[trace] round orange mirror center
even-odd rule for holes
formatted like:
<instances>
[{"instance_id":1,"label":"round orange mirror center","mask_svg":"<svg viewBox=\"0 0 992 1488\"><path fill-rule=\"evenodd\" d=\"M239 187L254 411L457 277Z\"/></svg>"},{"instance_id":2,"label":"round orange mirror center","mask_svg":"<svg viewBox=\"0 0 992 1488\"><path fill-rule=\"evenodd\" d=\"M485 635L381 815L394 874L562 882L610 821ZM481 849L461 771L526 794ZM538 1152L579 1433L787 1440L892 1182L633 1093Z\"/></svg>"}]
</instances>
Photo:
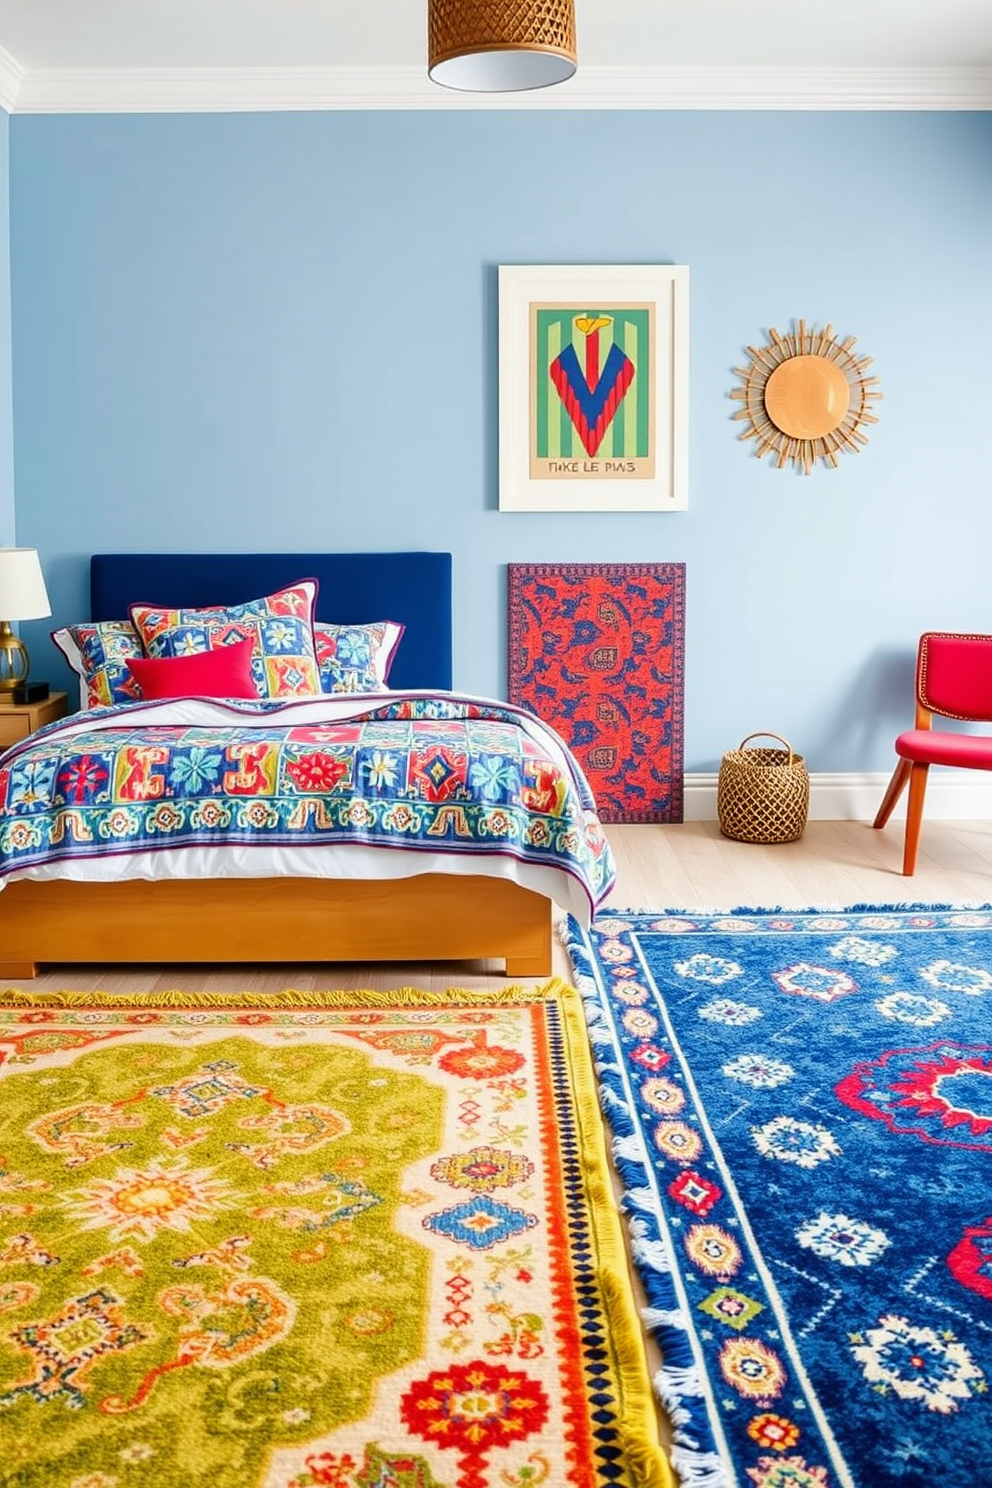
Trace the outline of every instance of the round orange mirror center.
<instances>
[{"instance_id":1,"label":"round orange mirror center","mask_svg":"<svg viewBox=\"0 0 992 1488\"><path fill-rule=\"evenodd\" d=\"M848 410L850 401L850 385L842 369L833 361L818 355L800 355L788 359L779 365L766 381L764 392L764 404L768 416L776 428L793 438L814 439L831 432L841 424Z\"/></svg>"}]
</instances>

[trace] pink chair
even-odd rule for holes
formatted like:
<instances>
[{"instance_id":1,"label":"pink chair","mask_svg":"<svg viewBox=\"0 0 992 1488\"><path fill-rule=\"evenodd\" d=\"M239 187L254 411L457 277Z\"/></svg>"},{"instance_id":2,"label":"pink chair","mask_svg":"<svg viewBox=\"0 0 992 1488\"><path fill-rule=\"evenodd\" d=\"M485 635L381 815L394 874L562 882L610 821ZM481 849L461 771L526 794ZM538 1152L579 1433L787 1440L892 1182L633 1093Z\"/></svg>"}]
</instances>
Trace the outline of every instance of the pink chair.
<instances>
[{"instance_id":1,"label":"pink chair","mask_svg":"<svg viewBox=\"0 0 992 1488\"><path fill-rule=\"evenodd\" d=\"M919 640L916 674L916 727L899 735L894 743L898 761L873 824L876 829L884 827L908 782L909 794L902 875L911 877L915 871L928 771L931 764L992 771L992 736L932 728L934 715L971 722L992 722L992 635L928 631Z\"/></svg>"}]
</instances>

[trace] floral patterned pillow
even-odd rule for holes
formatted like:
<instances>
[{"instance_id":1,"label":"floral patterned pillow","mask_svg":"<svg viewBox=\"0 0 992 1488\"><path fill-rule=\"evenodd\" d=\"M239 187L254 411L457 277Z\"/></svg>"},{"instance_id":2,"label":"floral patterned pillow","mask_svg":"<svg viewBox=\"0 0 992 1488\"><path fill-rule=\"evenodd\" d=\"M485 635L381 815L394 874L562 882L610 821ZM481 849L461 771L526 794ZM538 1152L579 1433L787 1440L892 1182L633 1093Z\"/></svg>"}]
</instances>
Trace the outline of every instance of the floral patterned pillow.
<instances>
[{"instance_id":1,"label":"floral patterned pillow","mask_svg":"<svg viewBox=\"0 0 992 1488\"><path fill-rule=\"evenodd\" d=\"M129 613L149 658L191 655L227 645L250 636L254 642L252 657L252 675L260 698L273 699L320 695L320 677L314 642L313 615L318 581L308 578L271 595L235 606L172 609L144 604L131 604Z\"/></svg>"},{"instance_id":2,"label":"floral patterned pillow","mask_svg":"<svg viewBox=\"0 0 992 1488\"><path fill-rule=\"evenodd\" d=\"M374 692L386 690L390 668L405 627L401 624L386 621L357 625L338 625L322 622L315 623L314 632L322 692L329 694L348 692Z\"/></svg>"},{"instance_id":3,"label":"floral patterned pillow","mask_svg":"<svg viewBox=\"0 0 992 1488\"><path fill-rule=\"evenodd\" d=\"M139 687L127 667L128 660L140 659L144 654L140 637L130 620L85 623L60 629L51 633L51 638L81 681L80 700L82 708L108 706L137 701L141 695Z\"/></svg>"}]
</instances>

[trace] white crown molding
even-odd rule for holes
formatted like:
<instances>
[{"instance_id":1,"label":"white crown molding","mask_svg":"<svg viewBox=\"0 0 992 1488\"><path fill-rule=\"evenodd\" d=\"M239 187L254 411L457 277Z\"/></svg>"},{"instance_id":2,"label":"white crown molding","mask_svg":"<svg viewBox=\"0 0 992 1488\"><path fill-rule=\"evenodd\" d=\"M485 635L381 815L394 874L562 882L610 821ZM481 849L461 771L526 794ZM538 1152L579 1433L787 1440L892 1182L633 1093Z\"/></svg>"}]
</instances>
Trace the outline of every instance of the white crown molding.
<instances>
[{"instance_id":1,"label":"white crown molding","mask_svg":"<svg viewBox=\"0 0 992 1488\"><path fill-rule=\"evenodd\" d=\"M26 70L0 48L0 104L11 113L314 111L319 110L536 110L551 109L670 110L992 110L992 67L875 69L751 67L581 68L573 79L553 88L508 94L472 94L443 89L428 80L425 68L271 67L245 68L95 68Z\"/></svg>"},{"instance_id":2,"label":"white crown molding","mask_svg":"<svg viewBox=\"0 0 992 1488\"><path fill-rule=\"evenodd\" d=\"M0 105L6 112L12 112L24 77L24 70L9 53L0 46Z\"/></svg>"},{"instance_id":3,"label":"white crown molding","mask_svg":"<svg viewBox=\"0 0 992 1488\"><path fill-rule=\"evenodd\" d=\"M808 819L812 820L873 822L890 777L888 773L811 773ZM992 821L992 781L982 771L931 771L927 787L924 817L944 821ZM717 820L718 774L687 774L684 779L684 819L688 821ZM893 813L892 821L905 820L906 798L905 794Z\"/></svg>"}]
</instances>

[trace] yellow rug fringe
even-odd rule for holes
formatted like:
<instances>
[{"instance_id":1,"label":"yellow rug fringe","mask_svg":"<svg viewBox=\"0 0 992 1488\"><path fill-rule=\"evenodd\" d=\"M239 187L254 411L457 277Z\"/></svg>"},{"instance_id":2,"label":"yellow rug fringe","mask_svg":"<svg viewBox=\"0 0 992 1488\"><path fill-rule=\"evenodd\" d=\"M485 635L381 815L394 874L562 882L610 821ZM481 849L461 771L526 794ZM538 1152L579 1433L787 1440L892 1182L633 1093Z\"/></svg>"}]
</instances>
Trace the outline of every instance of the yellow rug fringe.
<instances>
[{"instance_id":1,"label":"yellow rug fringe","mask_svg":"<svg viewBox=\"0 0 992 1488\"><path fill-rule=\"evenodd\" d=\"M229 1009L233 1006L261 1009L303 1009L424 1007L514 1005L547 1000L573 990L559 979L553 979L542 986L527 988L517 985L480 992L455 987L440 991L404 987L385 991L372 989L303 990L289 989L277 993L241 992L190 992L177 989L119 995L100 991L34 991L9 988L0 992L0 1008L101 1009L144 1007L151 1008Z\"/></svg>"},{"instance_id":2,"label":"yellow rug fringe","mask_svg":"<svg viewBox=\"0 0 992 1488\"><path fill-rule=\"evenodd\" d=\"M674 1475L660 1445L657 1408L643 1345L643 1332L632 1291L626 1244L613 1184L604 1125L581 996L573 989L564 985L560 1001L584 1178L596 1251L596 1267L604 1307L610 1322L608 1340L622 1397L617 1419L625 1459L639 1488L674 1488Z\"/></svg>"}]
</instances>

